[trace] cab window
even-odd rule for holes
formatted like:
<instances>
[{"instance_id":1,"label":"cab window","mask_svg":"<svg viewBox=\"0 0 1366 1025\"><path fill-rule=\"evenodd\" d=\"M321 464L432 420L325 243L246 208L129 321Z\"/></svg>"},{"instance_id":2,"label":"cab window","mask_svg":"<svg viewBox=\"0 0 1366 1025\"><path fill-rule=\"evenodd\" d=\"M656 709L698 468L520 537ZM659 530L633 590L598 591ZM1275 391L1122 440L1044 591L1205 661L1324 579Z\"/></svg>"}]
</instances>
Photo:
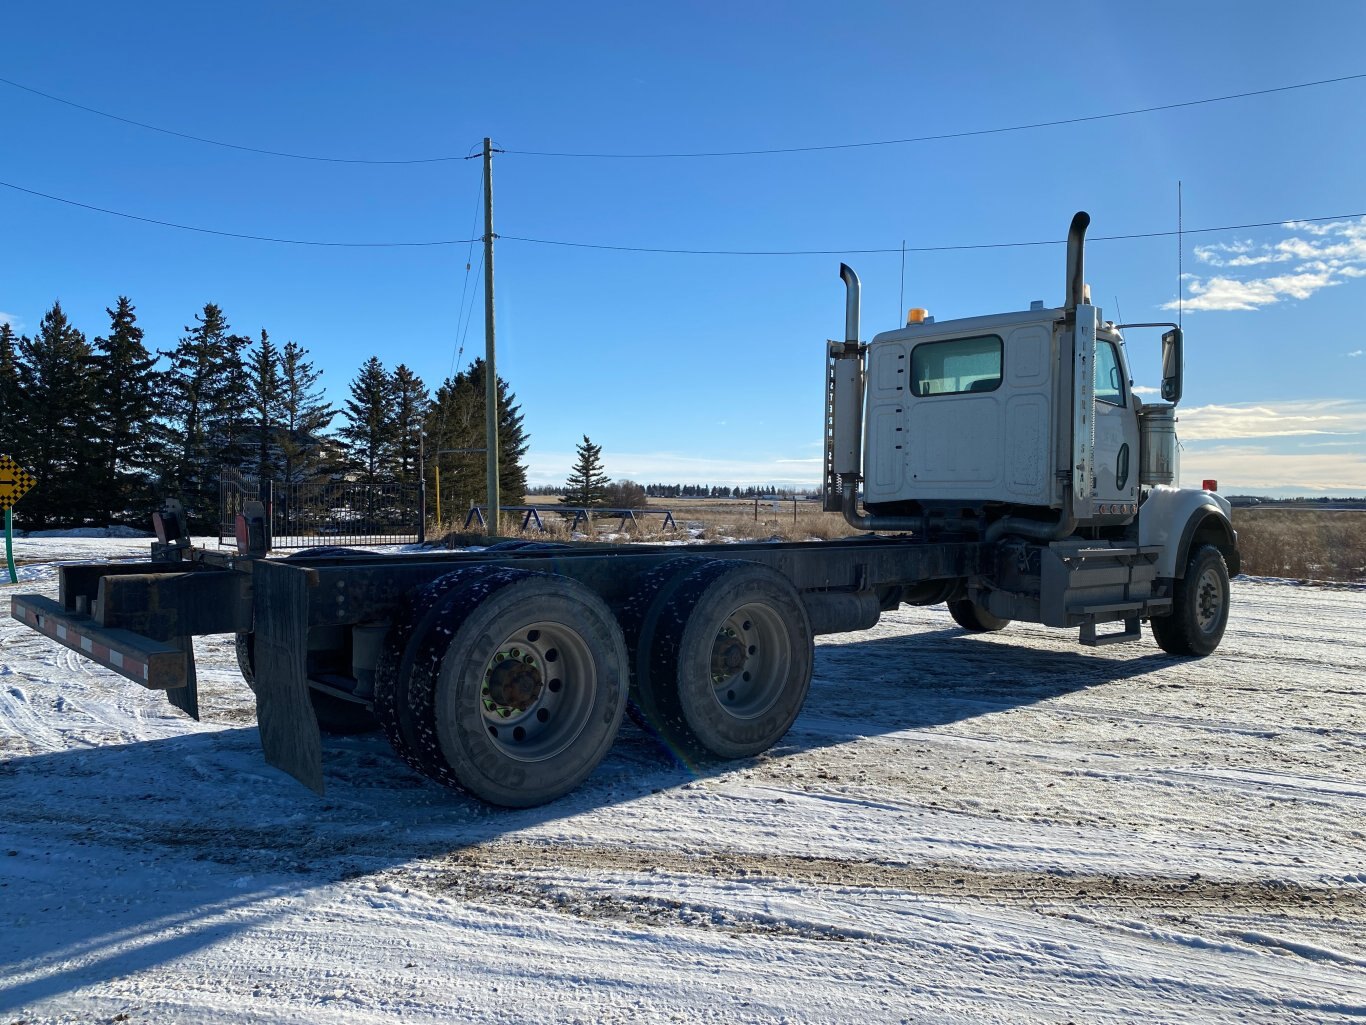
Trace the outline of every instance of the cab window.
<instances>
[{"instance_id":1,"label":"cab window","mask_svg":"<svg viewBox=\"0 0 1366 1025\"><path fill-rule=\"evenodd\" d=\"M1118 406L1124 406L1123 376L1115 345L1111 342L1098 340L1096 346L1095 371L1095 399Z\"/></svg>"},{"instance_id":2,"label":"cab window","mask_svg":"<svg viewBox=\"0 0 1366 1025\"><path fill-rule=\"evenodd\" d=\"M1001 385L1003 344L1000 336L990 335L922 343L912 350L912 393L917 396L945 395L996 390Z\"/></svg>"}]
</instances>

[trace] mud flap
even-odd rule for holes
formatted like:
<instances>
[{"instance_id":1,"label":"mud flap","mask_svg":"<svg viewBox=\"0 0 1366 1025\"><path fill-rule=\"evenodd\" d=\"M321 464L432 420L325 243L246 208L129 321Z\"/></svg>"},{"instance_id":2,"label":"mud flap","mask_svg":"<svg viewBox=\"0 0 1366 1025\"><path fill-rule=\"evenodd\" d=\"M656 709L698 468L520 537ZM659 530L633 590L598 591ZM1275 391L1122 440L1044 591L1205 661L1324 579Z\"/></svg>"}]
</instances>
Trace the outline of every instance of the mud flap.
<instances>
[{"instance_id":1,"label":"mud flap","mask_svg":"<svg viewBox=\"0 0 1366 1025\"><path fill-rule=\"evenodd\" d=\"M191 636L179 636L172 639L169 643L185 652L185 685L166 690L167 699L172 706L186 713L196 721L200 719L197 696L197 678L193 648L193 640Z\"/></svg>"},{"instance_id":2,"label":"mud flap","mask_svg":"<svg viewBox=\"0 0 1366 1025\"><path fill-rule=\"evenodd\" d=\"M320 796L324 791L320 733L309 697L306 671L309 570L263 559L253 565L255 686L258 724L266 762L291 775Z\"/></svg>"}]
</instances>

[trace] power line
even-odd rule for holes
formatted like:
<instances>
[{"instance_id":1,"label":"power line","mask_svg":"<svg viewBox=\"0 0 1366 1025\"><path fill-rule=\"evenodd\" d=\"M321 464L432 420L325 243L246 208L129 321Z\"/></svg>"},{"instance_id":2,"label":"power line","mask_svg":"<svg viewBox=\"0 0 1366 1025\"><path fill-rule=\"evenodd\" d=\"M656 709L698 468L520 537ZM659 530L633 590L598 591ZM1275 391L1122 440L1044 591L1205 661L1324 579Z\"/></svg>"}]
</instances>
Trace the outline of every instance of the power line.
<instances>
[{"instance_id":1,"label":"power line","mask_svg":"<svg viewBox=\"0 0 1366 1025\"><path fill-rule=\"evenodd\" d=\"M457 316L455 341L459 344L454 348L448 378L453 377L457 366L462 358L466 335L474 306L474 293L469 290L474 238L472 237L467 252L464 280L462 286L462 294ZM479 211L483 194L483 182L481 177L475 196L475 201L471 231L472 236L477 229ZM468 295L470 301L469 306L470 312L468 318L466 314L466 299ZM481 247L479 263L482 272L483 251Z\"/></svg>"},{"instance_id":2,"label":"power line","mask_svg":"<svg viewBox=\"0 0 1366 1025\"><path fill-rule=\"evenodd\" d=\"M144 122L95 108L60 97L5 78L0 78L0 83L64 105L139 128L190 141L261 155L309 161L346 164L387 165L408 165L458 161L466 158L462 156L448 155L403 159L384 159L348 158L310 154L304 154L243 145L182 132Z\"/></svg>"},{"instance_id":3,"label":"power line","mask_svg":"<svg viewBox=\"0 0 1366 1025\"><path fill-rule=\"evenodd\" d=\"M294 239L229 232L155 219L105 208L45 193L0 181L0 185L27 194L92 211L160 226L219 236L293 245L366 248L429 247L471 244L483 238L420 241L342 242ZM499 234L496 239L541 245L610 251L677 255L744 256L868 255L903 252L903 247L784 250L694 249L631 246L549 239ZM1284 226L1289 223L1317 223L1366 217L1366 213L1348 213L1328 216L1283 218L1278 220L1199 228L1184 228L1184 233L1199 234ZM1040 240L905 247L904 252L925 253L1065 245L1066 239ZM1089 241L1117 241L1172 237L1179 232L1168 230L1125 234L1090 236Z\"/></svg>"},{"instance_id":4,"label":"power line","mask_svg":"<svg viewBox=\"0 0 1366 1025\"><path fill-rule=\"evenodd\" d=\"M0 181L0 186L55 202L109 215L170 228L224 237L302 246L351 248L384 248L445 246L469 243L477 239L465 239L418 241L376 242L325 241L274 237L232 232L176 223L105 208L25 188L8 182Z\"/></svg>"},{"instance_id":5,"label":"power line","mask_svg":"<svg viewBox=\"0 0 1366 1025\"><path fill-rule=\"evenodd\" d=\"M686 255L753 256L860 255L873 254L893 254L903 252L903 247L790 250L760 250L682 249L626 246L543 239L501 234L498 239L546 245L627 252ZM1066 245L1066 238L1045 240L904 247L906 253L928 253ZM1329 216L1306 218L1288 218L1280 220L1201 228L1185 228L1185 234L1213 233L1269 227L1279 227L1291 222L1316 223L1366 217L1366 213L1352 213ZM1134 240L1177 236L1177 230L1138 233L1088 236L1088 242Z\"/></svg>"},{"instance_id":6,"label":"power line","mask_svg":"<svg viewBox=\"0 0 1366 1025\"><path fill-rule=\"evenodd\" d=\"M902 145L1019 132L1043 128L1064 126L1192 107L1352 81L1366 78L1366 72L1334 78L1133 109L1115 112L1028 123L1018 125L885 140L743 150L655 153L560 152L507 149L508 154L544 157L605 159L685 159L792 154Z\"/></svg>"},{"instance_id":7,"label":"power line","mask_svg":"<svg viewBox=\"0 0 1366 1025\"><path fill-rule=\"evenodd\" d=\"M1326 79L1113 112L1034 122L1017 125L894 139L759 149L658 153L596 152L573 152L508 149L507 154L542 157L602 159L683 159L792 154L902 145L1018 132L1099 121L1199 106L1343 83L1366 78L1366 72ZM350 158L292 152L238 144L170 129L92 107L45 92L6 78L0 78L0 83L45 99L125 124L185 140L261 155L338 164L411 165L450 162L468 159L466 155L446 154L412 158Z\"/></svg>"}]
</instances>

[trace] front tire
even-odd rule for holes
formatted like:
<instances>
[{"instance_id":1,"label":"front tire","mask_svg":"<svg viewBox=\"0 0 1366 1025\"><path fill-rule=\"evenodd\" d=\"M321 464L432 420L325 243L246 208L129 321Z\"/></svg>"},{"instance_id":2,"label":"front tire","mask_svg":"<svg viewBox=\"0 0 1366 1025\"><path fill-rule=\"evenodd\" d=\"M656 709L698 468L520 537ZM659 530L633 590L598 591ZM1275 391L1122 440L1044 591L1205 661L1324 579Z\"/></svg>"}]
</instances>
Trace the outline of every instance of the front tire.
<instances>
[{"instance_id":1,"label":"front tire","mask_svg":"<svg viewBox=\"0 0 1366 1025\"><path fill-rule=\"evenodd\" d=\"M1221 552L1212 545L1203 545L1190 554L1184 577L1173 581L1173 606L1170 615L1152 618L1151 627L1155 640L1161 648L1171 654L1204 657L1216 651L1225 630L1230 609L1231 591L1227 567Z\"/></svg>"},{"instance_id":2,"label":"front tire","mask_svg":"<svg viewBox=\"0 0 1366 1025\"><path fill-rule=\"evenodd\" d=\"M994 616L970 599L965 598L948 602L948 609L955 622L964 629L973 632L994 632L1002 630L1010 624L1011 620Z\"/></svg>"}]
</instances>

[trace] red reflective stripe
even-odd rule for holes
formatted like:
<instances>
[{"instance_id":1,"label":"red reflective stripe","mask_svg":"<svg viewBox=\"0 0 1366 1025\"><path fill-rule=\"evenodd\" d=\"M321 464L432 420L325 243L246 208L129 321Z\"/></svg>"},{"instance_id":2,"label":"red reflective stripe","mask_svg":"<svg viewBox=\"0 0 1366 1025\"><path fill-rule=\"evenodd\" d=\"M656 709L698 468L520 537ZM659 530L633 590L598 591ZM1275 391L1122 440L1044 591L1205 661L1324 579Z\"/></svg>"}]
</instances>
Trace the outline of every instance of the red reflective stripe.
<instances>
[{"instance_id":1,"label":"red reflective stripe","mask_svg":"<svg viewBox=\"0 0 1366 1025\"><path fill-rule=\"evenodd\" d=\"M82 651L87 654L96 662L125 673L131 670L136 671L145 682L149 677L149 664L109 647L60 623L52 624L45 623L32 609L24 609L25 616L32 625L44 634L67 644L77 643Z\"/></svg>"}]
</instances>

